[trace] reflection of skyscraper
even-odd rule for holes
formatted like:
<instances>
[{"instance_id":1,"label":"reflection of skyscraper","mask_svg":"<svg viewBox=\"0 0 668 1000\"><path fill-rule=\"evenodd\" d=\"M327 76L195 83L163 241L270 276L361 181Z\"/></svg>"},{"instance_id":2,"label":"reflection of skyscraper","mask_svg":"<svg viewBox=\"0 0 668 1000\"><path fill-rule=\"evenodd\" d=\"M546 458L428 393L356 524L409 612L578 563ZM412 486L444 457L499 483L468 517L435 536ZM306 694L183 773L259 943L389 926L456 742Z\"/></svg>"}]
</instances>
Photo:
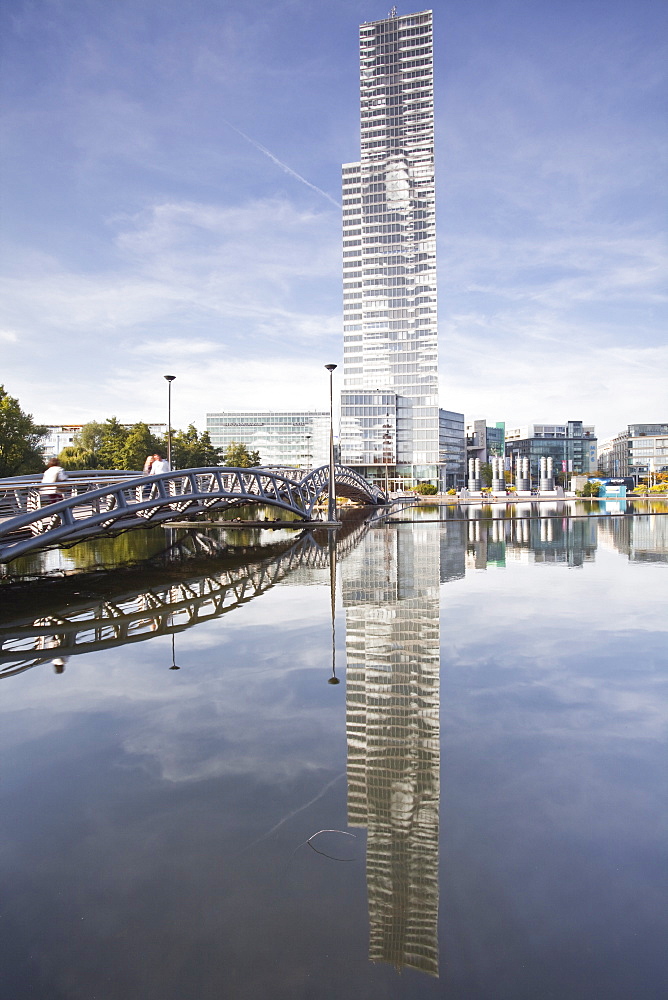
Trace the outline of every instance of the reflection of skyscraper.
<instances>
[{"instance_id":1,"label":"reflection of skyscraper","mask_svg":"<svg viewBox=\"0 0 668 1000\"><path fill-rule=\"evenodd\" d=\"M370 927L370 958L438 975L438 862L440 745L439 740L439 546L427 529L387 527L369 532L361 544L342 565L343 597L346 610L348 781L348 824L367 828L367 875Z\"/></svg>"}]
</instances>

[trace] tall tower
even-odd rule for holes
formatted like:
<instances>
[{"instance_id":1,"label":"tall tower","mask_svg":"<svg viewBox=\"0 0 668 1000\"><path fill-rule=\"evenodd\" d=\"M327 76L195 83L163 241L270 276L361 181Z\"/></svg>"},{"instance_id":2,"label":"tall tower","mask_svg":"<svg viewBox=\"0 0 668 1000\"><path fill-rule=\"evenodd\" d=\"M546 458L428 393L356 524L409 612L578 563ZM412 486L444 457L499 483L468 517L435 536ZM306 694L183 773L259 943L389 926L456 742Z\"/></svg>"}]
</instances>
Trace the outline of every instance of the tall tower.
<instances>
[{"instance_id":1,"label":"tall tower","mask_svg":"<svg viewBox=\"0 0 668 1000\"><path fill-rule=\"evenodd\" d=\"M439 432L437 352L437 293L436 270L432 11L399 17L394 10L386 19L360 26L361 161L343 165L344 386L341 403L341 460L376 481L390 480L393 486L408 485L416 479L438 482Z\"/></svg>"}]
</instances>

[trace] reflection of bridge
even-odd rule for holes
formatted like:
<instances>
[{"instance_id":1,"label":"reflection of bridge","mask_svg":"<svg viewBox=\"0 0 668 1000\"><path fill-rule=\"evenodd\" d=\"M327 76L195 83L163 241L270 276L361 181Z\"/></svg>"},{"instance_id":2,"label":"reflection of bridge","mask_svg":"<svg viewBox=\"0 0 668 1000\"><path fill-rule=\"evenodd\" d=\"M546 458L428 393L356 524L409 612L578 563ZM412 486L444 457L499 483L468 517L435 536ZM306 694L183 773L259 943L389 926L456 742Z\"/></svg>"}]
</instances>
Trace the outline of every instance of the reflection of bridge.
<instances>
[{"instance_id":1,"label":"reflection of bridge","mask_svg":"<svg viewBox=\"0 0 668 1000\"><path fill-rule=\"evenodd\" d=\"M93 536L149 526L158 523L248 504L266 505L284 510L305 521L311 521L318 501L329 490L329 467L323 466L298 479L299 470L216 468L182 470L156 476L109 479L109 472L89 479L75 478L56 485L63 499L44 505L43 486L24 478L0 482L0 562L7 562L28 552L53 546L68 545ZM382 491L345 466L335 466L336 495L366 504L383 504L387 499Z\"/></svg>"},{"instance_id":2,"label":"reflection of bridge","mask_svg":"<svg viewBox=\"0 0 668 1000\"><path fill-rule=\"evenodd\" d=\"M18 616L0 626L0 678L17 674L32 667L76 654L95 651L185 630L199 623L213 619L259 596L298 568L323 569L329 567L329 547L318 543L309 531L277 553L274 545L272 555L239 565L207 570L196 575L189 570L184 578L175 580L172 572L169 580L104 597L72 601L71 596L63 595L61 606L52 611L55 593L50 601L48 612L34 612ZM170 561L197 558L211 550L211 538L192 532L185 536L170 553ZM345 523L337 537L336 550L338 555L345 555L357 545L367 530L364 523Z\"/></svg>"}]
</instances>

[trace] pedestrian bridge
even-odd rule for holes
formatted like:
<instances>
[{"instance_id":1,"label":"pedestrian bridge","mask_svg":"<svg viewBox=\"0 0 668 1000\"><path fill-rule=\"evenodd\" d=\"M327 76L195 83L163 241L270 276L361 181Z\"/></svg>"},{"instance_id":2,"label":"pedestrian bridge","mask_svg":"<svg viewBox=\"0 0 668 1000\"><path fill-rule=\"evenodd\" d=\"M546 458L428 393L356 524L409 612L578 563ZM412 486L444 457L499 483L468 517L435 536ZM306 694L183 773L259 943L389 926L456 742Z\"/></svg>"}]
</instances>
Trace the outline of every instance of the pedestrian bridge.
<instances>
[{"instance_id":1,"label":"pedestrian bridge","mask_svg":"<svg viewBox=\"0 0 668 1000\"><path fill-rule=\"evenodd\" d=\"M5 563L36 550L70 545L87 538L129 530L250 504L273 507L306 522L313 522L318 502L329 492L329 466L322 466L302 476L300 470L257 468L206 468L182 470L151 476L103 472L74 477L55 485L64 499L47 503L40 481L30 476L0 481L0 561ZM348 467L337 465L334 469L336 495L364 504L378 505L388 503L385 494Z\"/></svg>"}]
</instances>

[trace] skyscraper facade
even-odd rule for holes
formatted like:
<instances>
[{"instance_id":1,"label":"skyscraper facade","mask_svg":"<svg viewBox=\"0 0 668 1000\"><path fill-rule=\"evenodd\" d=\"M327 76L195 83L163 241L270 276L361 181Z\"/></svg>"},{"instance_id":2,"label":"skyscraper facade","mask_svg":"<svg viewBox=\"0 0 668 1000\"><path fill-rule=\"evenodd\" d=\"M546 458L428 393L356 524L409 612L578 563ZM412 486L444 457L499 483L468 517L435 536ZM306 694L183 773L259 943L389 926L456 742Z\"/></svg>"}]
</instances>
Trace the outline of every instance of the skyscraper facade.
<instances>
[{"instance_id":1,"label":"skyscraper facade","mask_svg":"<svg viewBox=\"0 0 668 1000\"><path fill-rule=\"evenodd\" d=\"M437 323L432 12L428 11L400 17L393 11L388 18L360 26L361 161L343 165L344 385L341 402L341 460L373 480L389 478L396 487L418 481L439 482L442 453L439 442Z\"/></svg>"}]
</instances>

